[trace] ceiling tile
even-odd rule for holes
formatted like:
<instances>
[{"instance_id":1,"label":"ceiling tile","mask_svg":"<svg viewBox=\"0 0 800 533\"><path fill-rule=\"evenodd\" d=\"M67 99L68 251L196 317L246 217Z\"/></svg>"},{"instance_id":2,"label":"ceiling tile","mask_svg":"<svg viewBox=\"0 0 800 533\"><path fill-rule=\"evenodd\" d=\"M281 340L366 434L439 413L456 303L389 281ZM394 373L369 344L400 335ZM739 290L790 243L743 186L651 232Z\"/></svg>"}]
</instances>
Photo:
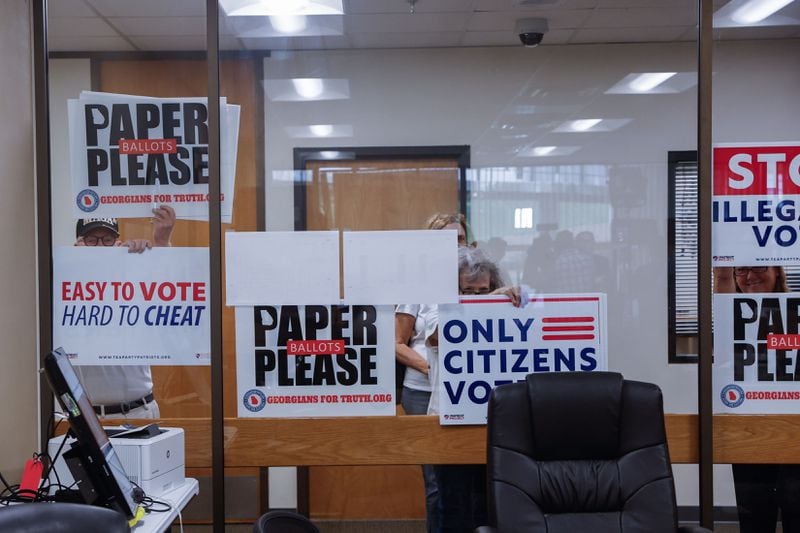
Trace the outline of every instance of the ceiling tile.
<instances>
[{"instance_id":1,"label":"ceiling tile","mask_svg":"<svg viewBox=\"0 0 800 533\"><path fill-rule=\"evenodd\" d=\"M437 32L460 31L466 28L469 14L465 12L453 14L421 14L351 15L345 17L345 25L346 33L392 33Z\"/></svg>"},{"instance_id":2,"label":"ceiling tile","mask_svg":"<svg viewBox=\"0 0 800 533\"><path fill-rule=\"evenodd\" d=\"M462 34L459 32L417 32L415 33L359 33L351 35L351 40L354 48L399 48L422 47L451 47L458 46Z\"/></svg>"},{"instance_id":3,"label":"ceiling tile","mask_svg":"<svg viewBox=\"0 0 800 533\"><path fill-rule=\"evenodd\" d=\"M206 1L200 0L85 0L91 5L104 17L145 17L172 16L205 17Z\"/></svg>"},{"instance_id":4,"label":"ceiling tile","mask_svg":"<svg viewBox=\"0 0 800 533\"><path fill-rule=\"evenodd\" d=\"M345 6L345 14L395 13L410 13L410 6L407 0L346 0ZM470 12L476 0L417 0L415 7L415 14L430 13L457 12Z\"/></svg>"},{"instance_id":5,"label":"ceiling tile","mask_svg":"<svg viewBox=\"0 0 800 533\"><path fill-rule=\"evenodd\" d=\"M206 32L206 19L203 17L148 17L144 18L134 17L123 17L121 18L109 18L108 21L121 31L123 34L135 36L145 36L196 35L205 36Z\"/></svg>"},{"instance_id":6,"label":"ceiling tile","mask_svg":"<svg viewBox=\"0 0 800 533\"><path fill-rule=\"evenodd\" d=\"M693 26L697 24L697 14L695 10L675 8L660 8L646 9L632 8L630 9L600 9L593 11L586 21L584 27L591 28L617 28L659 26Z\"/></svg>"},{"instance_id":7,"label":"ceiling tile","mask_svg":"<svg viewBox=\"0 0 800 533\"><path fill-rule=\"evenodd\" d=\"M495 31L502 30L513 31L517 20L534 16L547 19L549 29L580 28L592 13L588 10L561 10L559 11L543 11L539 13L495 12L483 12L473 14L469 21L468 26L468 31Z\"/></svg>"},{"instance_id":8,"label":"ceiling tile","mask_svg":"<svg viewBox=\"0 0 800 533\"><path fill-rule=\"evenodd\" d=\"M685 33L686 27L644 27L642 28L623 28L625 29L611 28L581 29L576 31L574 35L570 38L569 42L574 44L583 43L609 43L632 42L653 42L676 41Z\"/></svg>"}]
</instances>

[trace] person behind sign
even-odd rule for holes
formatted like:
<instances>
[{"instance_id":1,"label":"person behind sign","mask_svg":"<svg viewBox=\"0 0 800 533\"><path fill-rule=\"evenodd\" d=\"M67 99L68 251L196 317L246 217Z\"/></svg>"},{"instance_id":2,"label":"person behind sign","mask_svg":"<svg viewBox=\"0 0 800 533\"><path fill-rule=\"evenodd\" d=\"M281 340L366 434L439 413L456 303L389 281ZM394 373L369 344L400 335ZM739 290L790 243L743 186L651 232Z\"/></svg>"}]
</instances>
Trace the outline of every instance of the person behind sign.
<instances>
[{"instance_id":1,"label":"person behind sign","mask_svg":"<svg viewBox=\"0 0 800 533\"><path fill-rule=\"evenodd\" d=\"M141 418L157 418L161 415L153 394L153 383L150 365L88 365L77 366L76 371L99 417L132 419ZM142 239L122 240L116 219L110 218L80 219L76 226L76 239L75 246L126 246L129 253L141 253L154 246L159 247L172 246L170 241L176 218L173 208L166 204L153 209L152 227L153 231L153 241Z\"/></svg>"},{"instance_id":2,"label":"person behind sign","mask_svg":"<svg viewBox=\"0 0 800 533\"><path fill-rule=\"evenodd\" d=\"M484 464L477 465L436 465L435 469L440 501L440 521L442 533L467 533L488 521L486 498L486 469ZM472 295L501 294L510 297L512 304L517 307L523 305L519 287L503 286L499 270L481 249L459 248L458 253L459 281L459 295ZM439 363L438 350L438 308L434 308L426 323L429 368L429 378L433 386L428 411L428 415L439 415L438 399L440 384L438 378Z\"/></svg>"},{"instance_id":3,"label":"person behind sign","mask_svg":"<svg viewBox=\"0 0 800 533\"><path fill-rule=\"evenodd\" d=\"M402 383L401 402L404 412L408 415L426 415L431 394L431 384L428 378L427 350L425 346L425 320L432 310L432 306L427 304L401 304L396 307L395 316L396 360L402 367L404 375ZM438 532L438 492L433 465L422 465L426 499L426 524L428 533ZM449 229L457 231L458 247L467 245L467 229L465 217L460 214L446 214L436 213L426 223L427 229Z\"/></svg>"},{"instance_id":4,"label":"person behind sign","mask_svg":"<svg viewBox=\"0 0 800 533\"><path fill-rule=\"evenodd\" d=\"M778 512L780 508L783 533L800 533L800 465L776 464L733 464L732 467L740 528L740 533L767 533L776 531ZM785 271L782 266L751 266L732 268L735 291L725 281L725 271L715 269L715 279L718 274L720 278L719 286L715 281L715 292L768 293L778 293L789 292Z\"/></svg>"}]
</instances>

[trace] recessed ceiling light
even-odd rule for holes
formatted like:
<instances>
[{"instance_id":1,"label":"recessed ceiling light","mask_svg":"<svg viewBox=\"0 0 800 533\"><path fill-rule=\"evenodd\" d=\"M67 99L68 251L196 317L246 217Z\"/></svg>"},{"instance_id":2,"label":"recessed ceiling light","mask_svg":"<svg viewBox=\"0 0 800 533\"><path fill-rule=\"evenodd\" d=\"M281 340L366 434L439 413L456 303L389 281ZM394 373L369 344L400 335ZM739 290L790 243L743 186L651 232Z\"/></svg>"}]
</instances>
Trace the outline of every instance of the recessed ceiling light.
<instances>
[{"instance_id":1,"label":"recessed ceiling light","mask_svg":"<svg viewBox=\"0 0 800 533\"><path fill-rule=\"evenodd\" d=\"M761 21L770 16L792 2L794 0L750 0L734 11L731 15L731 19L740 24L745 25L753 24Z\"/></svg>"},{"instance_id":2,"label":"recessed ceiling light","mask_svg":"<svg viewBox=\"0 0 800 533\"><path fill-rule=\"evenodd\" d=\"M554 146L539 146L533 148L532 153L535 156L546 156L552 152L557 148Z\"/></svg>"},{"instance_id":3,"label":"recessed ceiling light","mask_svg":"<svg viewBox=\"0 0 800 533\"><path fill-rule=\"evenodd\" d=\"M292 82L297 93L304 98L311 99L319 97L324 92L324 85L322 79L316 78L294 78Z\"/></svg>"},{"instance_id":4,"label":"recessed ceiling light","mask_svg":"<svg viewBox=\"0 0 800 533\"><path fill-rule=\"evenodd\" d=\"M582 132L586 131L592 128L598 124L603 120L601 119L579 119L571 122L570 127L573 131Z\"/></svg>"},{"instance_id":5,"label":"recessed ceiling light","mask_svg":"<svg viewBox=\"0 0 800 533\"><path fill-rule=\"evenodd\" d=\"M677 74L677 72L653 72L651 73L643 73L638 76L629 82L630 89L636 92L648 92Z\"/></svg>"},{"instance_id":6,"label":"recessed ceiling light","mask_svg":"<svg viewBox=\"0 0 800 533\"><path fill-rule=\"evenodd\" d=\"M267 16L292 14L299 15L340 15L344 13L342 6L342 0L220 0L220 5L228 16Z\"/></svg>"},{"instance_id":7,"label":"recessed ceiling light","mask_svg":"<svg viewBox=\"0 0 800 533\"><path fill-rule=\"evenodd\" d=\"M305 15L274 15L269 17L270 23L274 30L280 33L289 35L301 33L303 31L307 28L307 19Z\"/></svg>"},{"instance_id":8,"label":"recessed ceiling light","mask_svg":"<svg viewBox=\"0 0 800 533\"><path fill-rule=\"evenodd\" d=\"M330 135L333 131L333 126L329 124L320 124L318 125L310 125L309 128L311 132L314 136L321 137L326 137Z\"/></svg>"}]
</instances>

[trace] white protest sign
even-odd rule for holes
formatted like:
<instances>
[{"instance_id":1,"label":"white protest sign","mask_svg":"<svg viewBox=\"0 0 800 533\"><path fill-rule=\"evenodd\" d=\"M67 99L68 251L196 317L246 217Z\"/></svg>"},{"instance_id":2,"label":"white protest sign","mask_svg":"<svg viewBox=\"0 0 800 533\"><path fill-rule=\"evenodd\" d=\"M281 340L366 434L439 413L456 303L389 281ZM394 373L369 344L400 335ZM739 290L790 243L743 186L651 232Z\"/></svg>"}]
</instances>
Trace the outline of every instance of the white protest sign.
<instances>
[{"instance_id":1,"label":"white protest sign","mask_svg":"<svg viewBox=\"0 0 800 533\"><path fill-rule=\"evenodd\" d=\"M715 146L713 152L712 257L714 266L748 266L766 263L780 265L800 265L800 254L797 250L800 214L800 143L781 143L777 144L723 144Z\"/></svg>"},{"instance_id":2,"label":"white protest sign","mask_svg":"<svg viewBox=\"0 0 800 533\"><path fill-rule=\"evenodd\" d=\"M53 344L64 348L74 365L209 365L210 346L208 274L208 250L204 248L155 248L140 254L129 254L126 247L56 247L53 254Z\"/></svg>"},{"instance_id":3,"label":"white protest sign","mask_svg":"<svg viewBox=\"0 0 800 533\"><path fill-rule=\"evenodd\" d=\"M458 277L457 232L453 230L414 230L410 231L371 231L343 232L344 300L348 303L394 304L401 303L455 303L458 298Z\"/></svg>"},{"instance_id":4,"label":"white protest sign","mask_svg":"<svg viewBox=\"0 0 800 533\"><path fill-rule=\"evenodd\" d=\"M208 219L208 111L206 98L158 98L90 92L82 92L79 99L68 100L70 159L75 217L151 217L151 209L161 204L170 204L175 210L178 218L204 220ZM222 222L230 223L233 203L240 111L239 106L230 105L222 98L220 103L221 197Z\"/></svg>"},{"instance_id":5,"label":"white protest sign","mask_svg":"<svg viewBox=\"0 0 800 533\"><path fill-rule=\"evenodd\" d=\"M390 416L395 414L394 389L395 349L393 308L389 306L310 305L306 306L261 306L236 308L236 358L238 413L239 417L330 417L353 416Z\"/></svg>"},{"instance_id":6,"label":"white protest sign","mask_svg":"<svg viewBox=\"0 0 800 533\"><path fill-rule=\"evenodd\" d=\"M607 371L606 303L604 294L572 294L567 295L537 295L529 298L530 302L522 308L512 306L507 296L478 296L462 297L459 304L439 305L438 358L438 406L441 425L486 424L488 398L493 387L522 380L530 373L570 371Z\"/></svg>"},{"instance_id":7,"label":"white protest sign","mask_svg":"<svg viewBox=\"0 0 800 533\"><path fill-rule=\"evenodd\" d=\"M715 413L740 414L800 414L800 350L800 335L798 331L800 323L800 295L793 293L751 293L747 294L718 294L714 296L714 361L713 370L714 396L714 409Z\"/></svg>"},{"instance_id":8,"label":"white protest sign","mask_svg":"<svg viewBox=\"0 0 800 533\"><path fill-rule=\"evenodd\" d=\"M275 305L316 303L322 301L339 301L339 236L337 231L269 232L230 232L225 233L226 297L226 306L249 306L267 303Z\"/></svg>"}]
</instances>

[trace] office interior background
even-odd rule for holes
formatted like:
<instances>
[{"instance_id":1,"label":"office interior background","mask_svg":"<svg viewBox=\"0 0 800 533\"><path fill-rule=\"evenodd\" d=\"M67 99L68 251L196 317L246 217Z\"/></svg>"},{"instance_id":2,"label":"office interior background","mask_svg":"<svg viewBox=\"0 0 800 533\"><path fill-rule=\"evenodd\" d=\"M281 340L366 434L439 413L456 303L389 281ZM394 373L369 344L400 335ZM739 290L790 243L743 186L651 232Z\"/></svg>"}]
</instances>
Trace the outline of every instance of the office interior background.
<instances>
[{"instance_id":1,"label":"office interior background","mask_svg":"<svg viewBox=\"0 0 800 533\"><path fill-rule=\"evenodd\" d=\"M583 290L608 294L609 369L661 386L669 415L697 415L697 309L679 291L698 280L673 275L674 268L690 274L697 261L696 239L675 233L673 223L682 213L669 203L681 183L668 164L679 152L692 177L698 144L698 1L684 0L342 0L343 14L282 17L236 15L248 2L219 1L220 95L242 108L233 221L223 231L334 229L418 229L432 212L464 210L471 228L470 240L489 250L511 283L525 283L538 292L566 292L557 276L535 277L549 259L536 250L536 239L591 234L591 253L602 257L607 269ZM17 479L24 461L40 446L38 356L51 348L38 345L41 312L37 284L37 180L48 179L35 169L35 128L49 128L52 246L71 246L75 237L70 201L68 101L86 90L155 96L205 96L208 63L205 1L49 0L47 10L49 124L35 116L33 1L7 0L0 4L0 56L2 60L0 216L6 229L3 243L0 320L4 349L0 386L2 438L0 472ZM713 143L798 141L800 66L800 2L795 1L760 22L742 23L731 18L741 0L715 0L714 7L711 126ZM226 468L226 520L245 523L256 518L264 497L274 509L306 506L312 517L335 521L421 519L425 511L416 466L316 466L300 471L288 465L269 469L269 480L259 490L260 470L251 465ZM211 378L208 368L164 367L154 373L163 418L203 421L211 418ZM224 416L236 418L233 310L223 310ZM696 454L687 453L675 466L679 505L690 510L698 506ZM729 519L735 502L729 464L714 462L714 505ZM172 241L174 246L209 246L208 223L179 221ZM515 24L529 17L547 20L541 46L522 47ZM800 436L800 427L793 417L782 417L780 438L758 444L766 456ZM193 519L208 522L211 490L202 490ZM148 221L124 220L126 236L148 237ZM210 465L206 459L193 465L195 477L210 477ZM692 212L696 197L678 194ZM739 423L741 439L750 438L745 421ZM670 307L670 294L678 291L677 310Z\"/></svg>"}]
</instances>

